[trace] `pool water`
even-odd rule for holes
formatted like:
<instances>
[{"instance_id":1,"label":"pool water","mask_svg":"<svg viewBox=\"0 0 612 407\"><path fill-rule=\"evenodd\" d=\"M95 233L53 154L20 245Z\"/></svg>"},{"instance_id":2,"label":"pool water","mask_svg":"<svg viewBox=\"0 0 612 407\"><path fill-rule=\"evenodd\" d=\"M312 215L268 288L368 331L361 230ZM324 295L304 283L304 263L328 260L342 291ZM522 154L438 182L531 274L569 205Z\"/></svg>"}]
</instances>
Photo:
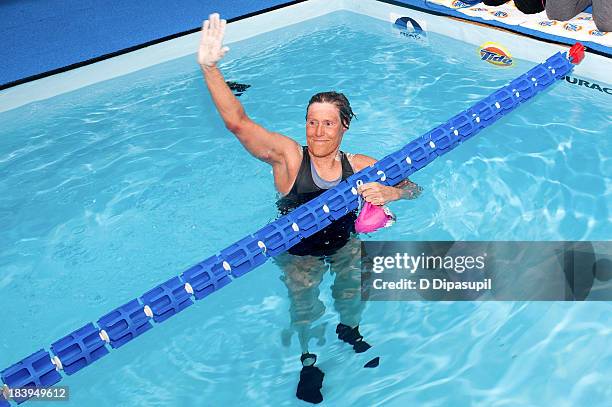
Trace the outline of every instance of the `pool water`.
<instances>
[{"instance_id":1,"label":"pool water","mask_svg":"<svg viewBox=\"0 0 612 407\"><path fill-rule=\"evenodd\" d=\"M223 126L206 91L193 55L0 114L0 223L0 307L3 316L0 337L0 368L6 367L128 301L276 218L275 194L270 167L252 158ZM325 375L323 404L365 406L512 405L605 406L612 397L612 305L608 302L579 303L447 302L381 302L365 304L360 330L374 347L366 355L381 356L379 368L362 369L367 358L336 339L334 328L338 322L331 296L332 275L326 274L320 288L320 298L327 308L318 323L326 327L321 338L326 344L311 346ZM399 219L394 226L362 239L389 240L610 240L612 236L612 107L606 94L561 82L411 177L424 191L420 198L391 204ZM357 116L343 142L343 150L381 158L489 94L536 64L518 60L513 68L500 69L479 60L475 46L430 33L424 43L398 37L390 24L347 12L338 12L235 44L221 66L226 79L252 85L240 98L252 120L305 143L304 108L313 93L334 89L346 93ZM289 302L278 265L269 262L59 384L70 386L69 406L302 405L294 396L300 368L298 340L285 347L280 336L289 324Z\"/></svg>"}]
</instances>

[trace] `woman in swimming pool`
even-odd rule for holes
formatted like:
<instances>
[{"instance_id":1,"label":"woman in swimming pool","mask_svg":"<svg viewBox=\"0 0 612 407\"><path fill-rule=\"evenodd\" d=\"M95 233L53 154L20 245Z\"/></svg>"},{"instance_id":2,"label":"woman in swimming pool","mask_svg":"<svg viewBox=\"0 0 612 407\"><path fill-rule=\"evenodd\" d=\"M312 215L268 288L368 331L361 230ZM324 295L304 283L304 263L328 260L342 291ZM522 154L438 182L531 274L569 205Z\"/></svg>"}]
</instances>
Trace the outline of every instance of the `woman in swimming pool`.
<instances>
[{"instance_id":1,"label":"woman in swimming pool","mask_svg":"<svg viewBox=\"0 0 612 407\"><path fill-rule=\"evenodd\" d=\"M227 128L235 135L249 153L272 166L275 186L282 197L277 203L280 213L285 214L329 189L356 172L376 162L373 158L360 154L350 154L340 151L340 145L354 115L347 99L343 94L335 92L318 93L311 98L306 112L306 132L307 146L301 146L291 138L264 128L250 119L241 104L228 87L217 65L229 49L222 44L226 22L213 13L204 23L198 54L198 61L214 103ZM370 348L358 331L363 305L360 300L359 241L352 236L356 214L349 213L324 229L292 247L287 254L278 255L275 260L283 270L283 279L289 291L292 328L297 331L302 351L301 360L303 366L297 392L299 398L314 403L320 402L323 373L315 364L316 356L308 351L308 343L313 335L311 324L324 313L324 305L319 299L319 288L324 272L329 268L335 277L332 293L335 308L341 317L336 330L339 338L350 344L358 354ZM359 192L365 201L381 206L389 202L403 198L414 198L421 190L414 184L407 180L394 187L372 182L359 187ZM290 334L285 336L285 342L290 339Z\"/></svg>"}]
</instances>

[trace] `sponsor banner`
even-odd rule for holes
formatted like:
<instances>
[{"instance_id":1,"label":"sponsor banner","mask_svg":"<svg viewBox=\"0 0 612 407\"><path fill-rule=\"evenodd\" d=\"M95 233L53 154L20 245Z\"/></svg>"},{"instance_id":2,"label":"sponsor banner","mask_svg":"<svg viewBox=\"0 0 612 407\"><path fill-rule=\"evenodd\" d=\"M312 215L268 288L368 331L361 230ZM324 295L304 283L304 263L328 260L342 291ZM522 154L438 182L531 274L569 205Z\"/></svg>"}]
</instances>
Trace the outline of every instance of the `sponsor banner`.
<instances>
[{"instance_id":1,"label":"sponsor banner","mask_svg":"<svg viewBox=\"0 0 612 407\"><path fill-rule=\"evenodd\" d=\"M368 301L410 300L453 301L470 300L531 301L612 301L612 242L517 242L454 242L450 241L432 242L387 242L364 241L362 245L361 284L362 300Z\"/></svg>"}]
</instances>

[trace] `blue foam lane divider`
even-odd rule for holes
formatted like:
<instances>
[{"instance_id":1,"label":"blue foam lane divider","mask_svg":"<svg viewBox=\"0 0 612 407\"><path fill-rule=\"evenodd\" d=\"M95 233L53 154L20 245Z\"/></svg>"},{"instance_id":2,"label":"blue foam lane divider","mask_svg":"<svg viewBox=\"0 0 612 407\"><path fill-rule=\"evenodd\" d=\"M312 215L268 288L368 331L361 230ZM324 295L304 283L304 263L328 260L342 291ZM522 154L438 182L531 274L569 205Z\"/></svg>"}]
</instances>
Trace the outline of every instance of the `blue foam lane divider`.
<instances>
[{"instance_id":1,"label":"blue foam lane divider","mask_svg":"<svg viewBox=\"0 0 612 407\"><path fill-rule=\"evenodd\" d=\"M394 185L456 147L519 106L570 72L573 67L564 54L558 53L464 111L407 144L397 152L392 153L291 212L206 259L145 293L138 299L134 299L101 317L96 324L89 323L52 344L54 364L48 351L40 350L1 372L1 379L10 387L40 387L55 384L62 379L56 368L59 364L69 376L109 353L107 343L113 348L120 347L153 327L151 322L160 323L200 300L264 263L271 257L283 252L357 208L358 204L357 188L359 184L376 181L388 185Z\"/></svg>"}]
</instances>

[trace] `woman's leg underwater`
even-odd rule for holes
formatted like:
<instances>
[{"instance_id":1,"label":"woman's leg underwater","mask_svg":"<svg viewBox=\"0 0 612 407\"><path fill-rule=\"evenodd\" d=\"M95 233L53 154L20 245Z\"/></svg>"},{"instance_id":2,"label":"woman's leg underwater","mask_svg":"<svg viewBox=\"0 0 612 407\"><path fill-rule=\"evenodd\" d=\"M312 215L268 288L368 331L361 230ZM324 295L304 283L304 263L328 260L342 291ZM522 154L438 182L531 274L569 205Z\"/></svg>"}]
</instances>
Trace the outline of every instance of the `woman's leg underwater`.
<instances>
[{"instance_id":1,"label":"woman's leg underwater","mask_svg":"<svg viewBox=\"0 0 612 407\"><path fill-rule=\"evenodd\" d=\"M339 339L353 346L354 352L361 353L367 351L371 346L364 340L359 330L359 326L365 303L361 299L361 281L360 252L361 241L356 238L352 238L346 245L333 255L328 257L327 260L331 266L331 270L335 275L334 283L332 286L332 296L334 299L334 308L338 312L340 321L336 329Z\"/></svg>"},{"instance_id":2,"label":"woman's leg underwater","mask_svg":"<svg viewBox=\"0 0 612 407\"><path fill-rule=\"evenodd\" d=\"M297 332L302 353L300 359L302 367L295 397L305 401L316 404L320 403L323 399L321 391L324 374L316 365L316 355L309 352L309 342L313 335L312 323L322 316L325 311L325 306L319 298L319 287L327 267L320 259L312 256L295 256L284 253L275 258L276 263L281 267L283 273L281 277L287 288L290 301L290 310L291 328Z\"/></svg>"},{"instance_id":3,"label":"woman's leg underwater","mask_svg":"<svg viewBox=\"0 0 612 407\"><path fill-rule=\"evenodd\" d=\"M281 277L287 288L290 302L290 313L291 327L298 335L302 353L307 353L310 339L314 337L316 332L312 329L312 324L325 313L325 306L319 297L320 291L319 287L325 272L327 268L320 259L312 256L295 256L284 253L276 257L275 261L284 273Z\"/></svg>"},{"instance_id":4,"label":"woman's leg underwater","mask_svg":"<svg viewBox=\"0 0 612 407\"><path fill-rule=\"evenodd\" d=\"M334 254L325 259L331 266L331 272L335 274L334 282L332 286L332 296L334 299L334 308L339 313L340 323L354 327L359 325L364 304L361 300L361 279L360 256L360 249L361 241L356 238L352 238L348 243Z\"/></svg>"}]
</instances>

